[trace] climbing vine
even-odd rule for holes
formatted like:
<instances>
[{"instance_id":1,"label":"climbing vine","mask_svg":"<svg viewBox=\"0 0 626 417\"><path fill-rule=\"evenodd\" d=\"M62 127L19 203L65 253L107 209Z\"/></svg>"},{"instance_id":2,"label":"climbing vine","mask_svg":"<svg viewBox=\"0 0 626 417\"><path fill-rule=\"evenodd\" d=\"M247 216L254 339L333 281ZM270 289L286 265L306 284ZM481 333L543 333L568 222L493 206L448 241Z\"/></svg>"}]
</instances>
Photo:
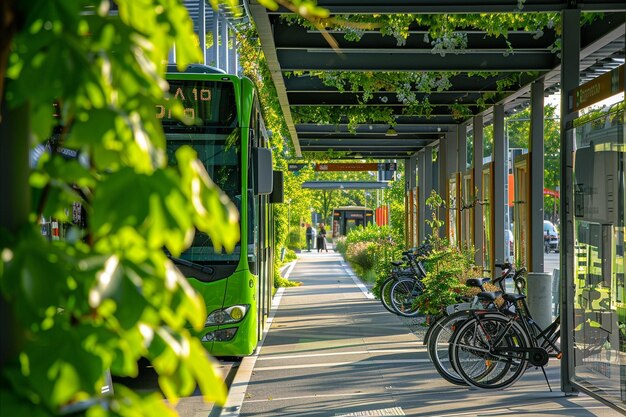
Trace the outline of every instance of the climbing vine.
<instances>
[{"instance_id":1,"label":"climbing vine","mask_svg":"<svg viewBox=\"0 0 626 417\"><path fill-rule=\"evenodd\" d=\"M379 106L377 107L360 105L362 106L342 106L338 107L320 106L292 107L291 111L294 123L299 124L306 123L329 124L335 125L347 123L349 131L355 132L359 124L370 123L383 123L395 125L396 123L392 108Z\"/></svg>"},{"instance_id":2,"label":"climbing vine","mask_svg":"<svg viewBox=\"0 0 626 417\"><path fill-rule=\"evenodd\" d=\"M560 34L560 15L556 13L501 13L497 14L405 14L383 15L378 14L364 15L341 15L324 18L320 18L313 23L297 15L284 15L280 18L291 24L298 24L313 30L319 29L320 25L327 30L340 30L344 32L344 39L351 41L359 41L365 33L376 30L383 36L392 36L396 39L398 46L404 45L411 31L420 28L424 33L424 41L429 43L433 48L433 53L461 52L467 44L467 35L466 30L480 30L486 32L487 36L496 38L502 36L505 40L510 31L522 31L534 33L536 39L542 37L546 29L553 29ZM598 14L585 14L584 23L588 23L596 18Z\"/></svg>"},{"instance_id":3,"label":"climbing vine","mask_svg":"<svg viewBox=\"0 0 626 417\"><path fill-rule=\"evenodd\" d=\"M553 31L557 37L549 49L556 54L560 53L561 41L559 37L561 32L560 13L500 13L495 14L449 14L338 15L312 20L295 15L284 15L280 18L291 25L299 25L314 30L340 31L346 41L359 42L365 33L377 33L395 38L398 46L405 45L409 36L423 36L423 42L431 46L431 53L441 55L466 53L468 32L481 31L488 37L504 39L508 49L502 52L504 57L516 52L507 38L512 31L532 32L535 39L543 37L547 31ZM364 72L338 71L301 71L286 73L286 76L310 76L319 78L327 86L336 88L340 92L352 92L358 95L359 103L365 104L373 100L375 92L395 92L398 101L405 105L404 114L429 116L433 110L428 99L428 93L446 91L452 87L451 79L461 74L457 72ZM347 116L352 130L358 120L393 123L381 109L362 106L349 110L344 108L322 109L310 108L293 110L298 114L299 120L315 121L314 117L319 116L318 123L335 121L343 116ZM502 93L511 87L518 89L522 78L533 79L538 75L530 72L509 74L496 80L495 91L484 92L475 102L478 110L483 110L504 97ZM466 119L472 114L466 103L459 99L449 107L456 120ZM581 24L585 26L603 15L598 13L582 13ZM501 76L496 72L468 72L466 76L487 78ZM427 93L420 101L417 92ZM523 10L523 2L519 1L518 8ZM381 105L385 104L386 97L382 96Z\"/></svg>"}]
</instances>

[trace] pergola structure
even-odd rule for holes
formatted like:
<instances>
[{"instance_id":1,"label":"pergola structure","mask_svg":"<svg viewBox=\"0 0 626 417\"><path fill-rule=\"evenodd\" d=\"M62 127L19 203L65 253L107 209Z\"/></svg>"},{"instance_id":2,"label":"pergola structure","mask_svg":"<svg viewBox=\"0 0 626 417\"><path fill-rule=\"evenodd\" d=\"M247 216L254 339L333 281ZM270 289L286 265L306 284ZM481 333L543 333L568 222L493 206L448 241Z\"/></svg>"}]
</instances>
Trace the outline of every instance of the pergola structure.
<instances>
[{"instance_id":1,"label":"pergola structure","mask_svg":"<svg viewBox=\"0 0 626 417\"><path fill-rule=\"evenodd\" d=\"M393 37L381 35L378 31L367 31L358 42L346 40L345 32L337 30L329 31L338 44L334 49L319 31L292 24L281 18L288 10L269 11L252 0L249 9L261 38L263 49L275 83L297 156L306 151L321 151L332 149L353 157L390 158L404 159L437 141L463 121L453 117L452 105L459 102L474 115L484 114L488 119L491 110L482 111L476 103L483 94L497 91L497 82L510 73L534 73L522 77L517 85L507 87L491 104L502 104L505 114L520 106L528 105L530 98L530 83L542 78L546 92L557 91L560 81L560 57L551 48L558 36L555 30L548 29L540 36L532 32L510 32L507 39L490 37L482 30L467 30L467 48L442 55L433 52L433 46L426 35L426 27L412 27L405 44L399 46ZM436 72L458 72L451 80L451 88L429 93L414 91L418 99L428 98L432 108L430 115L409 114L405 111L409 104L400 100L394 92L378 91L367 102L363 102L358 91L339 92L337 88L324 85L320 78L309 76L309 71ZM317 3L334 14L449 13L474 13L519 12L518 0L479 2L464 1L397 1L393 2L328 0ZM623 13L608 14L605 18L581 29L581 40L580 73L600 71L623 62ZM396 116L393 137L389 133L389 124L363 123L350 132L346 120L338 125L292 122L292 112L307 106L330 106L341 112L346 106L358 106L391 108ZM522 11L527 12L555 12L571 8L571 2L553 1L524 1ZM594 11L617 10L624 7L621 1L601 2L575 2L574 10ZM469 76L475 72L488 72L489 76Z\"/></svg>"},{"instance_id":2,"label":"pergola structure","mask_svg":"<svg viewBox=\"0 0 626 417\"><path fill-rule=\"evenodd\" d=\"M450 192L463 187L477 190L476 199L486 199L491 208L489 225L481 209L471 209L471 223L476 226L460 238L477 247L476 262L485 263L484 252L490 249L490 264L506 259L504 239L508 162L508 146L505 135L505 116L529 105L531 133L527 170L530 187L527 204L530 243L526 259L530 271L543 272L543 115L544 97L561 90L561 240L562 344L564 352L561 389L566 393L585 388L575 382L573 339L570 335L575 327L571 283L575 275L573 258L574 250L572 165L573 141L572 122L578 115L572 104L574 90L585 81L624 64L624 27L626 5L623 1L501 0L482 1L460 0L386 0L319 0L318 5L329 10L332 16L344 14L445 14L554 12L561 16L560 34L548 27L540 34L521 31L509 33L507 39L492 37L478 28L464 28L467 44L463 50L438 53L427 35L428 27L411 26L405 44L375 31L365 31L357 43L347 39L346 30L334 29L329 32L337 42L333 48L320 31L290 23L282 18L289 10L268 11L255 0L248 0L246 9L255 23L297 156L308 151L340 150L342 158L404 159L407 198L406 227L410 245L421 241L427 233L424 221L430 217L425 200L433 189L446 198L450 206L460 205L461 196ZM391 72L454 73L447 89L424 91L415 85L412 92L419 100L428 99L431 108L429 114L412 113L407 102L392 91L375 91L365 100L361 91L343 91L325 84L315 74L333 72ZM349 107L366 108L370 106L392 109L393 123L364 122L352 127L346 117L334 123L297 118L303 107L331 108L334 114L343 114ZM487 177L483 163L483 128L492 123L494 143ZM587 12L603 12L605 16L589 25L581 25L581 15ZM516 84L497 90L499 80L515 73L522 74ZM473 160L467 161L468 131L473 139ZM486 228L492 228L491 249L484 248ZM485 93L496 92L487 108L480 105ZM552 49L556 38L561 38L560 51ZM455 220L445 214L448 231ZM460 105L464 108L463 118L454 115ZM478 72L487 73L482 77L471 76Z\"/></svg>"},{"instance_id":3,"label":"pergola structure","mask_svg":"<svg viewBox=\"0 0 626 417\"><path fill-rule=\"evenodd\" d=\"M269 12L255 0L248 0L245 5L256 26L297 157L308 151L339 151L342 158L404 159L408 245L421 241L427 233L424 220L431 217L424 200L435 189L459 215L460 188L471 189L470 196L490 206L489 222L485 225L484 209L471 208L464 224L476 226L457 234L461 240L477 248L476 262L483 265L485 252L490 251L490 265L504 261L505 194L507 187L508 156L504 122L506 115L529 106L531 132L527 171L529 192L527 196L528 250L525 259L530 271L543 272L543 97L561 90L561 222L562 326L565 331L561 339L565 354L562 367L562 390L566 393L585 388L576 382L572 335L574 327L572 280L574 276L573 183L573 122L578 114L572 103L574 93L581 83L624 64L624 35L626 4L621 0L592 1L588 0L482 0L318 0L318 6L328 9L332 16L363 14L473 14L553 12L560 15L560 33L548 26L539 33L519 31L509 33L506 39L491 36L478 28L463 28L467 44L462 50L438 51L427 36L428 27L411 26L405 43L374 30L365 30L358 42L351 41L345 30L335 28L328 32L337 42L333 48L320 31L289 22L283 16L292 12L284 9ZM448 88L425 91L414 85L412 93L420 102L427 98L431 106L428 114L412 111L408 102L389 90L374 91L366 100L358 89L339 90L313 75L335 72L386 72L453 73ZM298 117L306 107L330 108L333 114L344 114L349 109L384 108L393 114L392 122L365 121L351 126L346 116L332 123ZM493 125L493 148L489 168L483 165L483 130L488 123ZM588 12L604 12L603 18L585 26L580 15ZM512 74L522 74L513 85L498 89L498 82ZM473 139L473 160L467 160L468 131ZM495 230L488 249L483 241L487 229ZM448 231L455 220L445 215ZM557 38L561 39L559 51L552 48ZM484 93L493 93L485 108ZM464 109L460 118L457 110Z\"/></svg>"}]
</instances>

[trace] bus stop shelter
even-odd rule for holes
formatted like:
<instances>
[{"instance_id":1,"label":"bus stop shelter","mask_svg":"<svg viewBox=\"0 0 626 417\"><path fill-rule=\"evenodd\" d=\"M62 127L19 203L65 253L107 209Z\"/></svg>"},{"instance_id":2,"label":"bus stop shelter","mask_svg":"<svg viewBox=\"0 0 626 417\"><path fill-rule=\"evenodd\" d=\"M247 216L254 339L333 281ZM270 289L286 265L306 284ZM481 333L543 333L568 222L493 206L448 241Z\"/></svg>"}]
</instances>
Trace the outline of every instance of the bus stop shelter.
<instances>
[{"instance_id":1,"label":"bus stop shelter","mask_svg":"<svg viewBox=\"0 0 626 417\"><path fill-rule=\"evenodd\" d=\"M293 12L284 8L269 11L255 0L245 0L242 5L255 23L291 138L296 158L304 152L337 151L345 158L398 162L404 169L406 246L415 246L430 233L424 220L432 216L424 201L434 190L446 200L447 208L438 216L445 220L446 236L458 244L476 248L476 262L493 274L494 265L507 259L506 226L511 223L506 202L514 204L516 259L532 272L543 273L544 165L544 98L560 91L559 111L560 137L560 190L548 190L559 197L562 345L565 355L562 365L562 392L583 390L620 409L626 409L626 364L619 359L626 351L626 337L619 328L626 327L624 268L625 227L624 134L624 103L607 112L581 117L584 107L624 90L624 41L626 5L622 0L498 0L479 2L464 0L432 1L320 0L316 3L338 20L367 21L368 16L414 17L404 38L388 28L341 25L325 27L288 18ZM185 1L200 32L212 33L214 44L206 58L229 71L236 66L236 57L228 49L234 42L218 42L229 35L227 25L237 24L225 11L216 15L201 2ZM502 12L544 23L501 33L458 23L455 17L496 16ZM530 107L528 152L510 157L507 140L507 117ZM373 88L337 81L337 74L369 74L378 81ZM415 74L413 81L395 91L391 81L396 73ZM448 26L450 38L433 40L430 29L436 23ZM344 183L307 184L322 189L347 187ZM601 346L598 353L589 355L583 347L592 344ZM486 129L492 130L493 144L485 145ZM357 118L358 112L371 116Z\"/></svg>"}]
</instances>

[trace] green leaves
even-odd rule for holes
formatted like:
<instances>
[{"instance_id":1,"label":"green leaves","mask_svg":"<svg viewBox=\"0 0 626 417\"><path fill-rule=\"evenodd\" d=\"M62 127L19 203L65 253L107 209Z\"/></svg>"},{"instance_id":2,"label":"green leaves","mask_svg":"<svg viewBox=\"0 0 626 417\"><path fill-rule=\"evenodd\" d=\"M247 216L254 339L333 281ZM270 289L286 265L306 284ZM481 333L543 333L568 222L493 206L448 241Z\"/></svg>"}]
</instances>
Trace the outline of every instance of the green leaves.
<instances>
[{"instance_id":1,"label":"green leaves","mask_svg":"<svg viewBox=\"0 0 626 417\"><path fill-rule=\"evenodd\" d=\"M164 136L154 108L168 89L163 77L167 55L175 41L179 65L197 61L200 56L191 21L180 0L118 0L119 14L109 14L107 0L36 0L16 6L25 19L23 29L13 40L7 73L6 101L13 108L29 101L33 142L44 142L55 134L50 146L69 151L64 154L43 154L29 179L36 198L28 229L17 237L0 230L0 288L26 334L19 357L10 358L0 373L0 402L9 415L51 415L67 404L99 396L105 371L121 376L136 375L138 359L148 357L157 363L162 391L172 400L191 393L197 384L211 401L224 402L225 389L199 341L191 336L187 328L201 329L207 316L203 301L164 253L164 249L177 256L190 244L196 229L209 234L217 248L232 249L239 238L237 210L215 186L191 149L179 150L177 169L165 167ZM175 415L159 394L138 395L118 385L106 411L97 404L88 411L88 415L157 416ZM59 220L62 241L47 240L41 234L41 217ZM80 203L81 221L88 226L80 232L70 224L73 203Z\"/></svg>"},{"instance_id":2,"label":"green leaves","mask_svg":"<svg viewBox=\"0 0 626 417\"><path fill-rule=\"evenodd\" d=\"M233 203L229 201L227 196L218 189L208 175L202 165L196 158L195 152L190 147L181 147L176 152L177 166L180 171L182 190L191 203L192 217L199 230L206 232L210 237L215 248L219 250L223 248L227 251L231 251L239 239L238 216L237 210Z\"/></svg>"}]
</instances>

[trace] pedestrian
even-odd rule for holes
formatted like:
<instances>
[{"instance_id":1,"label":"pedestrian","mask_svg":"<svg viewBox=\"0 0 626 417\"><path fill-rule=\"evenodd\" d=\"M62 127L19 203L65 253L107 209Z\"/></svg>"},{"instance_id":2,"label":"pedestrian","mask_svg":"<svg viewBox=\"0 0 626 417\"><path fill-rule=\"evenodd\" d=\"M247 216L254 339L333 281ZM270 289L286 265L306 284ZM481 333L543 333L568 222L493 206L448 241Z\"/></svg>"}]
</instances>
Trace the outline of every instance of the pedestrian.
<instances>
[{"instance_id":1,"label":"pedestrian","mask_svg":"<svg viewBox=\"0 0 626 417\"><path fill-rule=\"evenodd\" d=\"M311 252L312 243L313 239L313 229L311 225L307 223L306 226L306 239L307 251L310 252Z\"/></svg>"},{"instance_id":2,"label":"pedestrian","mask_svg":"<svg viewBox=\"0 0 626 417\"><path fill-rule=\"evenodd\" d=\"M328 251L326 244L326 230L323 223L319 223L319 227L317 239L317 247L319 253L322 250Z\"/></svg>"}]
</instances>

